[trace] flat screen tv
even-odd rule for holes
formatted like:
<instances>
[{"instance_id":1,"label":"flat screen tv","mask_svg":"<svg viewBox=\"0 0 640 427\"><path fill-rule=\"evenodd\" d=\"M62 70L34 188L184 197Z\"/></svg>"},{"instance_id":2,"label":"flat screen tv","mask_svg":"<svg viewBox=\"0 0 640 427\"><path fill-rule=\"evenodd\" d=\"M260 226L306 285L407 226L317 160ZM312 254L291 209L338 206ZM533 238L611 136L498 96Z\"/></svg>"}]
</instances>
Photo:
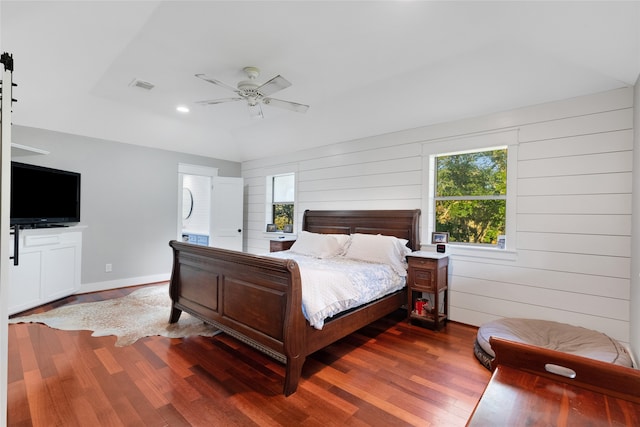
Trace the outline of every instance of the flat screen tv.
<instances>
[{"instance_id":1,"label":"flat screen tv","mask_svg":"<svg viewBox=\"0 0 640 427\"><path fill-rule=\"evenodd\" d=\"M11 225L16 225L36 227L44 227L80 222L80 189L81 177L80 173L15 162L11 162L11 184L10 221Z\"/></svg>"}]
</instances>

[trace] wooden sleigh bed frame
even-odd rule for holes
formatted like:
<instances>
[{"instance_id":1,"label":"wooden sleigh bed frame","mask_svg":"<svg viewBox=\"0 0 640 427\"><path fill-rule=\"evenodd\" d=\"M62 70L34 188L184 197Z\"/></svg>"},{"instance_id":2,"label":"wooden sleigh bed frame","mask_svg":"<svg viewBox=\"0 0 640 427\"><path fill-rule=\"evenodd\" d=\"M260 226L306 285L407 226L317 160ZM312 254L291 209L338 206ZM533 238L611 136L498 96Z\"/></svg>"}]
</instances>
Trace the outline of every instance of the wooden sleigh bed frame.
<instances>
[{"instance_id":1,"label":"wooden sleigh bed frame","mask_svg":"<svg viewBox=\"0 0 640 427\"><path fill-rule=\"evenodd\" d=\"M406 303L406 288L326 320L322 330L314 329L303 316L300 273L296 261L171 241L170 245L173 249L173 267L169 291L172 303L169 323L175 323L184 311L218 328L222 331L271 356L286 365L283 395L288 396L296 391L306 357L378 319L395 311ZM414 250L420 250L419 233L420 210L382 210L318 211L306 210L303 219L303 230L316 233L339 234L351 234L355 233L391 235L408 240L407 246Z\"/></svg>"}]
</instances>

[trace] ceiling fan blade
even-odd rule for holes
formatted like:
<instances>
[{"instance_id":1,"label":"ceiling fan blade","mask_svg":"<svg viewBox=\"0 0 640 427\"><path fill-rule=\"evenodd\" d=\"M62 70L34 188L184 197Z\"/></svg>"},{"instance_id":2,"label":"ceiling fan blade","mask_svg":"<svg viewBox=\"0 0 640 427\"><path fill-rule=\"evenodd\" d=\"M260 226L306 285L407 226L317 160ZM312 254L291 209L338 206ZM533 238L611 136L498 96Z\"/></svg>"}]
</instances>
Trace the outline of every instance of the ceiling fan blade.
<instances>
[{"instance_id":1,"label":"ceiling fan blade","mask_svg":"<svg viewBox=\"0 0 640 427\"><path fill-rule=\"evenodd\" d=\"M208 82L219 86L236 93L239 93L238 89L235 88L215 79L209 77L203 74L196 74L195 76L203 80Z\"/></svg>"},{"instance_id":2,"label":"ceiling fan blade","mask_svg":"<svg viewBox=\"0 0 640 427\"><path fill-rule=\"evenodd\" d=\"M259 103L253 105L249 104L248 103L249 113L251 118L261 119L264 118L263 113L261 107Z\"/></svg>"},{"instance_id":3,"label":"ceiling fan blade","mask_svg":"<svg viewBox=\"0 0 640 427\"><path fill-rule=\"evenodd\" d=\"M194 102L197 104L204 105L211 105L229 102L236 101L240 101L244 99L242 98L225 98L223 99L222 99L198 101Z\"/></svg>"},{"instance_id":4,"label":"ceiling fan blade","mask_svg":"<svg viewBox=\"0 0 640 427\"><path fill-rule=\"evenodd\" d=\"M293 102L270 98L266 98L262 100L264 104L277 107L286 109L297 112L304 113L309 109L309 105L302 104Z\"/></svg>"},{"instance_id":5,"label":"ceiling fan blade","mask_svg":"<svg viewBox=\"0 0 640 427\"><path fill-rule=\"evenodd\" d=\"M276 92L291 86L291 83L281 76L277 75L257 88L256 90L264 96L268 96Z\"/></svg>"}]
</instances>

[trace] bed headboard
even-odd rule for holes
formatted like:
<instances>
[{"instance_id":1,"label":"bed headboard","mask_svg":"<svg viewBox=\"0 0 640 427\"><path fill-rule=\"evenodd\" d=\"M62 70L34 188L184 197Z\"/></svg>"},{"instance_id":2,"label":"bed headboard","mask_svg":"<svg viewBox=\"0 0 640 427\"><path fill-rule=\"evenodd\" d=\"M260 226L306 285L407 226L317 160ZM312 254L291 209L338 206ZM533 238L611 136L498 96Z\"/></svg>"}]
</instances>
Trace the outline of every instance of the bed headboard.
<instances>
[{"instance_id":1,"label":"bed headboard","mask_svg":"<svg viewBox=\"0 0 640 427\"><path fill-rule=\"evenodd\" d=\"M331 234L352 234L356 233L389 235L409 240L407 246L414 250L420 250L420 209L414 210L306 210L303 219L302 229L309 232Z\"/></svg>"}]
</instances>

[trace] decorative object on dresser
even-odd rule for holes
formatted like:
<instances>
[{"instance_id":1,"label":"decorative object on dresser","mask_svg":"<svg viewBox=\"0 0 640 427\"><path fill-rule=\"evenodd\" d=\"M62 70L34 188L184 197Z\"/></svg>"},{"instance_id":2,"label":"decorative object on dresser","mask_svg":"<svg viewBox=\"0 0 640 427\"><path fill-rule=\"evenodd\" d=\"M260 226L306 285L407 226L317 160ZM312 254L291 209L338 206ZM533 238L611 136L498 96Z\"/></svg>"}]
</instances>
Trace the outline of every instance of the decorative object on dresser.
<instances>
[{"instance_id":1,"label":"decorative object on dresser","mask_svg":"<svg viewBox=\"0 0 640 427\"><path fill-rule=\"evenodd\" d=\"M408 299L407 315L409 321L415 320L423 324L430 325L437 331L443 327L448 318L448 266L449 260L448 256L441 253L418 251L408 255L407 293Z\"/></svg>"},{"instance_id":2,"label":"decorative object on dresser","mask_svg":"<svg viewBox=\"0 0 640 427\"><path fill-rule=\"evenodd\" d=\"M401 308L407 301L405 286L371 302L325 319L322 330L312 326L303 315L301 272L296 261L214 248L207 248L170 241L174 261L171 280L170 295L173 301L170 320L176 322L184 310L285 364L284 395L290 395L296 391L306 357L374 321ZM300 242L302 232L325 234L394 236L402 241L406 250L419 248L419 226L420 210L399 210L313 211L307 210L304 215L302 229L296 242Z\"/></svg>"},{"instance_id":3,"label":"decorative object on dresser","mask_svg":"<svg viewBox=\"0 0 640 427\"><path fill-rule=\"evenodd\" d=\"M116 335L115 347L121 347L131 345L139 339L148 336L162 336L170 338L179 338L196 335L205 336L213 336L220 332L215 328L194 317L187 315L181 319L179 323L168 324L166 314L172 304L168 294L168 284L145 287L138 289L123 297L101 301L64 305L48 311L9 319L9 324L24 323L42 323L52 328L63 330L89 330L94 331L92 336L103 336Z\"/></svg>"}]
</instances>

